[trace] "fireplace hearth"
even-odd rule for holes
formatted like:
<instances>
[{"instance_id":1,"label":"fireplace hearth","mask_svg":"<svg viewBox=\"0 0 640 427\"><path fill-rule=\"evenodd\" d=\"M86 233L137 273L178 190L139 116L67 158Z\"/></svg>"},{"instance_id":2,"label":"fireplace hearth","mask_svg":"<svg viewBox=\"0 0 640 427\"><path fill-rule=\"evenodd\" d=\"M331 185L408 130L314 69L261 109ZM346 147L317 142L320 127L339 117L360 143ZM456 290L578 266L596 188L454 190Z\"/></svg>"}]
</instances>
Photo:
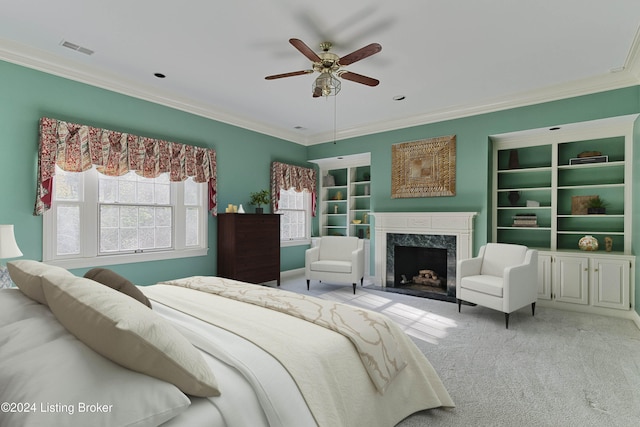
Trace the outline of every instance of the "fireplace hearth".
<instances>
[{"instance_id":1,"label":"fireplace hearth","mask_svg":"<svg viewBox=\"0 0 640 427\"><path fill-rule=\"evenodd\" d=\"M375 226L375 263L376 269L375 280L382 290L455 302L456 278L456 267L458 259L466 259L472 256L473 219L477 212L374 212Z\"/></svg>"}]
</instances>

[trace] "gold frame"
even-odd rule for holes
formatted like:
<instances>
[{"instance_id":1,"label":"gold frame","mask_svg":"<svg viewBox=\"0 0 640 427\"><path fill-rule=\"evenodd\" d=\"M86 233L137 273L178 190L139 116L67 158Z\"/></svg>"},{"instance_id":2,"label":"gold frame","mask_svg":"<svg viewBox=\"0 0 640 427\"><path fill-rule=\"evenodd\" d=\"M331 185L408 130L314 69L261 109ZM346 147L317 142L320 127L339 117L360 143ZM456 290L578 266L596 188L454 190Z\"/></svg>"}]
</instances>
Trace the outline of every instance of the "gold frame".
<instances>
[{"instance_id":1,"label":"gold frame","mask_svg":"<svg viewBox=\"0 0 640 427\"><path fill-rule=\"evenodd\" d=\"M452 196L456 195L456 135L451 135L410 142L400 143L392 145L392 169L391 198L407 198Z\"/></svg>"}]
</instances>

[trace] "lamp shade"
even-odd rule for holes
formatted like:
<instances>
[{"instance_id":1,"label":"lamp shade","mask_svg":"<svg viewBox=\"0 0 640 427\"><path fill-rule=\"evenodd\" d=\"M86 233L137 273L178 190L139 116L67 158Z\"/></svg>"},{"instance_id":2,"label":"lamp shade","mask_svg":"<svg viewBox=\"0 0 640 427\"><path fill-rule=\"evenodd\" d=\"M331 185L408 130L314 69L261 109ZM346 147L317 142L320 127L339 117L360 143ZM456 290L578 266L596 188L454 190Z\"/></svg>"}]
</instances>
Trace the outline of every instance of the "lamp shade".
<instances>
[{"instance_id":1,"label":"lamp shade","mask_svg":"<svg viewBox=\"0 0 640 427\"><path fill-rule=\"evenodd\" d=\"M0 259L13 258L22 256L23 254L20 250L16 242L14 234L14 225L0 225Z\"/></svg>"}]
</instances>

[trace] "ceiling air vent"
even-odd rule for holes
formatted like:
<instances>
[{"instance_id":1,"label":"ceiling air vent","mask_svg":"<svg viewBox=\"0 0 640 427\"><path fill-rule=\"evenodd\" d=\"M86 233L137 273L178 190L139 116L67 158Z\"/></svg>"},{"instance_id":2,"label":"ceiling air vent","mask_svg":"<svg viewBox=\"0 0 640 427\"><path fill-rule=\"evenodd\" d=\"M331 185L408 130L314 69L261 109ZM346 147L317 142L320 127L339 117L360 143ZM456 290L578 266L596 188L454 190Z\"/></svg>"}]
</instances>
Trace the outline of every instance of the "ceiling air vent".
<instances>
[{"instance_id":1,"label":"ceiling air vent","mask_svg":"<svg viewBox=\"0 0 640 427\"><path fill-rule=\"evenodd\" d=\"M61 45L70 49L83 53L87 55L91 55L95 52L94 51L89 49L70 42L63 40L61 43Z\"/></svg>"}]
</instances>

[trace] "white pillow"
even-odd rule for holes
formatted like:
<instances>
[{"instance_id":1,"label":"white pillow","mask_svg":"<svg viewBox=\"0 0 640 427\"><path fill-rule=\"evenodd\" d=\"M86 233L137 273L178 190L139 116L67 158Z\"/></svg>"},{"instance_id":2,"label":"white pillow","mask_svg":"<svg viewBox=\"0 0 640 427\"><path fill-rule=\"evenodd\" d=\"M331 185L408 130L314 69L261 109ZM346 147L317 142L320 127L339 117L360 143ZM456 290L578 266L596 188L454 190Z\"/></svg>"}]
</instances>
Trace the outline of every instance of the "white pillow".
<instances>
[{"instance_id":1,"label":"white pillow","mask_svg":"<svg viewBox=\"0 0 640 427\"><path fill-rule=\"evenodd\" d=\"M0 423L3 427L52 426L123 426L152 427L168 421L188 408L191 402L177 387L164 381L126 369L96 353L69 333L55 318L48 308L28 298L18 290L4 289L0 291L0 308L21 307L20 315L11 320L0 320L0 402L16 403L16 412L0 411ZM102 412L90 412L98 409L98 403Z\"/></svg>"},{"instance_id":2,"label":"white pillow","mask_svg":"<svg viewBox=\"0 0 640 427\"><path fill-rule=\"evenodd\" d=\"M172 383L185 393L196 396L219 396L218 385L213 373L197 349L167 321L144 305L124 294L86 278L76 277L70 280L60 280L59 276L45 274L43 278L43 288L45 296L51 310L62 325L75 336L95 351L113 361L128 368Z\"/></svg>"},{"instance_id":3,"label":"white pillow","mask_svg":"<svg viewBox=\"0 0 640 427\"><path fill-rule=\"evenodd\" d=\"M17 260L6 263L12 280L22 292L30 298L42 304L47 304L42 290L42 276L46 273L56 273L72 277L77 277L64 268L50 265L34 260Z\"/></svg>"}]
</instances>

